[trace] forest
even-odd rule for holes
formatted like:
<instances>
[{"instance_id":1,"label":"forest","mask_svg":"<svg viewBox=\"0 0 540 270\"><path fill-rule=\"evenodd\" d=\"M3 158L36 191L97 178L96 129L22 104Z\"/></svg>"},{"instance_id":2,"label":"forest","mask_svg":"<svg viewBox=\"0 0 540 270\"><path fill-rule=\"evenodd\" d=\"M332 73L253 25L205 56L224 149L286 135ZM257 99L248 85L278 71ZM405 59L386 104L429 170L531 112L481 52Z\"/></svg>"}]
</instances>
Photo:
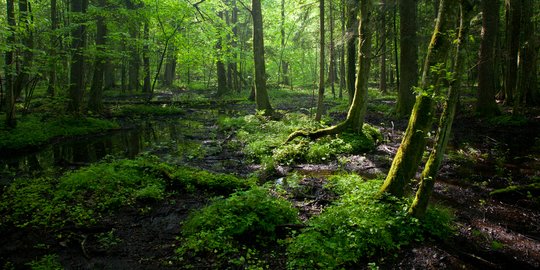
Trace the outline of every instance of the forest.
<instances>
[{"instance_id":1,"label":"forest","mask_svg":"<svg viewBox=\"0 0 540 270\"><path fill-rule=\"evenodd\" d=\"M0 269L539 269L540 263L540 1L530 0L59 0L0 0Z\"/></svg>"}]
</instances>

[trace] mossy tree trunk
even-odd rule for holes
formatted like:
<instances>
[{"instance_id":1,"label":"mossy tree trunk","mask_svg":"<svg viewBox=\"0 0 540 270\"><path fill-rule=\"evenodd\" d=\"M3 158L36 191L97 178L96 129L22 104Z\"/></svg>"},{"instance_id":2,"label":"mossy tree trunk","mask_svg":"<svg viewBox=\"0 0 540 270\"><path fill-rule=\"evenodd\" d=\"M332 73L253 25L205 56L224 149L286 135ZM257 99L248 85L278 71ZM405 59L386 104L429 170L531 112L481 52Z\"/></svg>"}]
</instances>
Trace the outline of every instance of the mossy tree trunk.
<instances>
[{"instance_id":1,"label":"mossy tree trunk","mask_svg":"<svg viewBox=\"0 0 540 270\"><path fill-rule=\"evenodd\" d=\"M346 53L347 57L346 70L346 86L349 96L349 103L353 104L352 103L354 97L355 91L355 87L356 65L357 61L356 52L356 44L358 32L358 17L357 17L360 0L343 0L346 1L346 9L347 13L346 17L346 26L347 30L346 37Z\"/></svg>"},{"instance_id":2,"label":"mossy tree trunk","mask_svg":"<svg viewBox=\"0 0 540 270\"><path fill-rule=\"evenodd\" d=\"M422 78L420 86L421 93L417 97L409 121L405 134L394 158L389 172L380 190L381 194L387 194L399 197L403 196L406 187L417 171L421 161L432 124L434 111L434 99L442 85L445 73L445 64L448 51L449 35L448 29L449 5L452 0L441 0L435 27L428 49L424 64Z\"/></svg>"},{"instance_id":3,"label":"mossy tree trunk","mask_svg":"<svg viewBox=\"0 0 540 270\"><path fill-rule=\"evenodd\" d=\"M266 75L265 64L264 49L263 26L263 20L260 0L252 0L253 35L253 49L254 55L255 77L255 93L256 109L263 112L264 115L273 115L273 109L270 103L266 87Z\"/></svg>"},{"instance_id":4,"label":"mossy tree trunk","mask_svg":"<svg viewBox=\"0 0 540 270\"><path fill-rule=\"evenodd\" d=\"M463 44L468 32L468 27L472 12L472 6L466 5L463 0L460 5L459 27L457 40L454 54L453 69L453 79L448 90L448 96L439 122L439 126L436 137L436 143L430 155L422 173L419 186L414 200L409 211L411 215L417 218L423 218L426 212L436 179L438 171L443 160L446 147L451 134L451 130L460 93L461 84L461 80L463 69L462 64L464 56L464 52L462 52Z\"/></svg>"},{"instance_id":5,"label":"mossy tree trunk","mask_svg":"<svg viewBox=\"0 0 540 270\"><path fill-rule=\"evenodd\" d=\"M351 130L355 132L362 132L363 123L367 105L368 85L371 58L372 28L372 1L361 1L359 12L359 16L360 20L358 34L359 32L358 62L359 66L356 77L353 100L348 112L347 117L344 121L334 126L312 132L301 131L296 131L289 135L285 143L292 141L295 137L306 137L314 139L333 134L338 134L346 130Z\"/></svg>"}]
</instances>

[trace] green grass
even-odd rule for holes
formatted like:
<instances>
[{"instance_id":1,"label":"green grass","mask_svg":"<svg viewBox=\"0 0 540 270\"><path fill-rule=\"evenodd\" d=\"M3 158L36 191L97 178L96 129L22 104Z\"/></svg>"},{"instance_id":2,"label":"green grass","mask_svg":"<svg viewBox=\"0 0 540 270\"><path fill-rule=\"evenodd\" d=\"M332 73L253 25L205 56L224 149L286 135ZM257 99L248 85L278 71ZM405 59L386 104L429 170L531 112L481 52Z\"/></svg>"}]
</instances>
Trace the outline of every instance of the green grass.
<instances>
[{"instance_id":1,"label":"green grass","mask_svg":"<svg viewBox=\"0 0 540 270\"><path fill-rule=\"evenodd\" d=\"M0 126L0 150L15 150L28 147L33 147L41 145L49 141L54 138L61 137L69 137L90 134L113 129L120 127L117 123L107 120L98 119L89 117L59 116L53 119L41 119L41 115L30 115L19 118L16 128L12 129L8 129L3 125L4 120Z\"/></svg>"}]
</instances>

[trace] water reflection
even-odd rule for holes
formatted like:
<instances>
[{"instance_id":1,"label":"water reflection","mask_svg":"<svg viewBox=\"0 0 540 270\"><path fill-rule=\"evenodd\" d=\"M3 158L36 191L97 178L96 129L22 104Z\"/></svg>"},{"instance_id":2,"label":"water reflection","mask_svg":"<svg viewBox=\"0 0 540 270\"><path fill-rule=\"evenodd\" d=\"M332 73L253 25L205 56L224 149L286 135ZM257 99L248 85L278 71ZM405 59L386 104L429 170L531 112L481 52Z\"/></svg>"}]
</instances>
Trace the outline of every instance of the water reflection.
<instances>
[{"instance_id":1,"label":"water reflection","mask_svg":"<svg viewBox=\"0 0 540 270\"><path fill-rule=\"evenodd\" d=\"M71 168L96 162L108 155L118 157L132 158L142 152L149 152L164 157L169 160L174 159L180 160L186 158L194 158L194 152L200 151L201 140L212 136L213 130L206 125L196 121L183 119L169 119L161 121L145 121L130 128L98 135L75 139L67 139L44 147L35 152L16 155L4 156L0 157L0 185L6 185L15 177L25 175L35 175L45 170L61 168Z\"/></svg>"}]
</instances>

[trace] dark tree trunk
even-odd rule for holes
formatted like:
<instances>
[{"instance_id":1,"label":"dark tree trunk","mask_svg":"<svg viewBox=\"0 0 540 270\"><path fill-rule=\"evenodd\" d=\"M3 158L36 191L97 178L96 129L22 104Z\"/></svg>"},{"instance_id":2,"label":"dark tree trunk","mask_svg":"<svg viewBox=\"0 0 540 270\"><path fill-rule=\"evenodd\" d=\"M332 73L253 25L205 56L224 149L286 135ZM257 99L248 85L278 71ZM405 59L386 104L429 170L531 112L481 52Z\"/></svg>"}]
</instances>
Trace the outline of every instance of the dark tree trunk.
<instances>
[{"instance_id":1,"label":"dark tree trunk","mask_svg":"<svg viewBox=\"0 0 540 270\"><path fill-rule=\"evenodd\" d=\"M88 0L71 0L71 11L73 15L71 22L75 24L71 33L72 41L71 47L72 51L69 93L70 100L68 106L68 111L76 114L80 113L84 91L85 91L85 65L84 50L86 43L86 27L84 23L84 12L85 14L88 6Z\"/></svg>"},{"instance_id":2,"label":"dark tree trunk","mask_svg":"<svg viewBox=\"0 0 540 270\"><path fill-rule=\"evenodd\" d=\"M521 0L508 0L506 3L507 14L506 33L506 69L504 89L504 98L506 104L513 104L514 100L514 96L516 92L518 72L518 62L519 42L521 15Z\"/></svg>"},{"instance_id":3,"label":"dark tree trunk","mask_svg":"<svg viewBox=\"0 0 540 270\"><path fill-rule=\"evenodd\" d=\"M339 86L339 96L338 94L339 99L343 99L343 90L346 85L346 80L345 59L345 38L346 34L345 17L345 5L344 1L346 0L341 0L341 36L340 57L340 69L339 67L340 72L339 79L340 79Z\"/></svg>"},{"instance_id":4,"label":"dark tree trunk","mask_svg":"<svg viewBox=\"0 0 540 270\"><path fill-rule=\"evenodd\" d=\"M218 87L217 88L217 96L221 96L225 95L228 91L227 75L227 71L225 65L223 61L224 56L223 47L222 42L223 44L223 38L220 33L217 34L221 36L219 36L216 44L217 58L216 64L217 78ZM223 12L221 12L217 15L222 19L224 18Z\"/></svg>"},{"instance_id":5,"label":"dark tree trunk","mask_svg":"<svg viewBox=\"0 0 540 270\"><path fill-rule=\"evenodd\" d=\"M48 80L47 94L50 96L54 96L56 91L57 77L56 69L57 61L56 57L57 53L57 47L61 44L59 44L57 35L55 33L59 23L57 13L57 0L50 0L51 9L50 7L51 30L52 34L51 35L50 45L51 47L49 51L50 62L49 81Z\"/></svg>"},{"instance_id":6,"label":"dark tree trunk","mask_svg":"<svg viewBox=\"0 0 540 270\"><path fill-rule=\"evenodd\" d=\"M6 93L5 102L3 102L4 109L6 110L6 126L11 127L15 127L16 123L15 112L15 105L14 84L15 62L15 57L14 48L10 46L5 54L5 91ZM9 31L7 39L8 44L14 44L16 39L15 32L16 24L15 17L14 0L6 0L6 11L8 26Z\"/></svg>"},{"instance_id":7,"label":"dark tree trunk","mask_svg":"<svg viewBox=\"0 0 540 270\"><path fill-rule=\"evenodd\" d=\"M105 63L104 82L104 91L106 91L114 88L116 83L115 73L116 71L114 66L111 60L106 58Z\"/></svg>"},{"instance_id":8,"label":"dark tree trunk","mask_svg":"<svg viewBox=\"0 0 540 270\"><path fill-rule=\"evenodd\" d=\"M534 8L532 0L523 0L522 17L522 27L523 31L522 36L522 42L519 53L520 57L519 75L518 84L518 90L516 103L522 105L526 104L531 105L537 105L539 100L537 100L538 94L536 75L536 69L538 66L538 58L536 44L539 37L537 33L535 33L535 26L532 21Z\"/></svg>"},{"instance_id":9,"label":"dark tree trunk","mask_svg":"<svg viewBox=\"0 0 540 270\"><path fill-rule=\"evenodd\" d=\"M139 38L140 26L139 22L132 22L132 25L129 26L129 32L131 40L129 47L129 55L130 55L128 67L129 80L128 83L128 90L131 92L137 92L140 87L140 70L141 62L138 47L135 41Z\"/></svg>"},{"instance_id":10,"label":"dark tree trunk","mask_svg":"<svg viewBox=\"0 0 540 270\"><path fill-rule=\"evenodd\" d=\"M280 28L281 36L281 65L280 63L281 69L281 83L286 85L290 84L288 71L289 67L288 63L283 57L284 52L285 48L285 0L281 0L281 30Z\"/></svg>"},{"instance_id":11,"label":"dark tree trunk","mask_svg":"<svg viewBox=\"0 0 540 270\"><path fill-rule=\"evenodd\" d=\"M145 21L143 29L143 37L145 41L145 43L143 46L143 70L144 72L143 87L142 91L145 93L150 93L151 91L151 82L150 61L150 52L149 47L148 45L150 41L149 38L149 22Z\"/></svg>"},{"instance_id":12,"label":"dark tree trunk","mask_svg":"<svg viewBox=\"0 0 540 270\"><path fill-rule=\"evenodd\" d=\"M105 65L106 60L104 56L106 40L107 30L106 22L105 21L105 17L98 14L96 20L96 39L97 55L95 59L95 64L92 83L89 96L88 109L96 113L101 113L103 109L102 97L103 95L103 84ZM98 8L104 9L106 4L106 0L98 0Z\"/></svg>"},{"instance_id":13,"label":"dark tree trunk","mask_svg":"<svg viewBox=\"0 0 540 270\"><path fill-rule=\"evenodd\" d=\"M337 75L336 66L336 56L335 51L334 34L333 36L334 28L334 18L332 2L330 0L329 11L329 23L330 21L329 28L330 36L329 55L330 59L329 63L328 76L328 83L330 84L332 95L334 99L336 98L335 87L336 73Z\"/></svg>"},{"instance_id":14,"label":"dark tree trunk","mask_svg":"<svg viewBox=\"0 0 540 270\"><path fill-rule=\"evenodd\" d=\"M381 52L380 65L380 79L379 88L382 93L386 93L387 91L387 83L386 76L387 78L386 69L386 55L387 57L386 50L387 50L386 43L386 5L385 0L381 0L381 28L379 29L380 33Z\"/></svg>"},{"instance_id":15,"label":"dark tree trunk","mask_svg":"<svg viewBox=\"0 0 540 270\"><path fill-rule=\"evenodd\" d=\"M413 86L417 85L418 79L418 67L417 63L418 53L418 38L416 33L417 29L417 14L416 10L417 4L417 0L402 0L399 5L400 19L400 45L401 51L399 63L400 77L396 112L401 117L409 115L414 104L414 100Z\"/></svg>"},{"instance_id":16,"label":"dark tree trunk","mask_svg":"<svg viewBox=\"0 0 540 270\"><path fill-rule=\"evenodd\" d=\"M266 74L265 65L264 48L263 25L262 13L260 0L252 0L253 33L253 50L254 56L255 78L255 93L256 107L258 111L262 111L264 115L273 115L273 110L270 103L266 88Z\"/></svg>"},{"instance_id":17,"label":"dark tree trunk","mask_svg":"<svg viewBox=\"0 0 540 270\"><path fill-rule=\"evenodd\" d=\"M320 122L324 109L324 102L323 104L325 87L324 84L325 62L325 43L324 39L325 35L324 24L324 14L325 4L324 0L319 0L320 20L320 24L319 29L320 33L319 42L320 51L319 56L319 78L318 95L317 110L315 120Z\"/></svg>"},{"instance_id":18,"label":"dark tree trunk","mask_svg":"<svg viewBox=\"0 0 540 270\"><path fill-rule=\"evenodd\" d=\"M476 112L483 116L490 116L500 113L495 98L496 92L496 76L495 53L497 46L497 40L500 0L483 0L481 3L482 15L483 13L482 22L481 43L480 47L478 67L478 92L476 106Z\"/></svg>"},{"instance_id":19,"label":"dark tree trunk","mask_svg":"<svg viewBox=\"0 0 540 270\"><path fill-rule=\"evenodd\" d=\"M168 87L172 86L174 82L176 71L176 64L177 66L176 57L176 49L172 46L169 51L165 65L163 77L163 86Z\"/></svg>"}]
</instances>

